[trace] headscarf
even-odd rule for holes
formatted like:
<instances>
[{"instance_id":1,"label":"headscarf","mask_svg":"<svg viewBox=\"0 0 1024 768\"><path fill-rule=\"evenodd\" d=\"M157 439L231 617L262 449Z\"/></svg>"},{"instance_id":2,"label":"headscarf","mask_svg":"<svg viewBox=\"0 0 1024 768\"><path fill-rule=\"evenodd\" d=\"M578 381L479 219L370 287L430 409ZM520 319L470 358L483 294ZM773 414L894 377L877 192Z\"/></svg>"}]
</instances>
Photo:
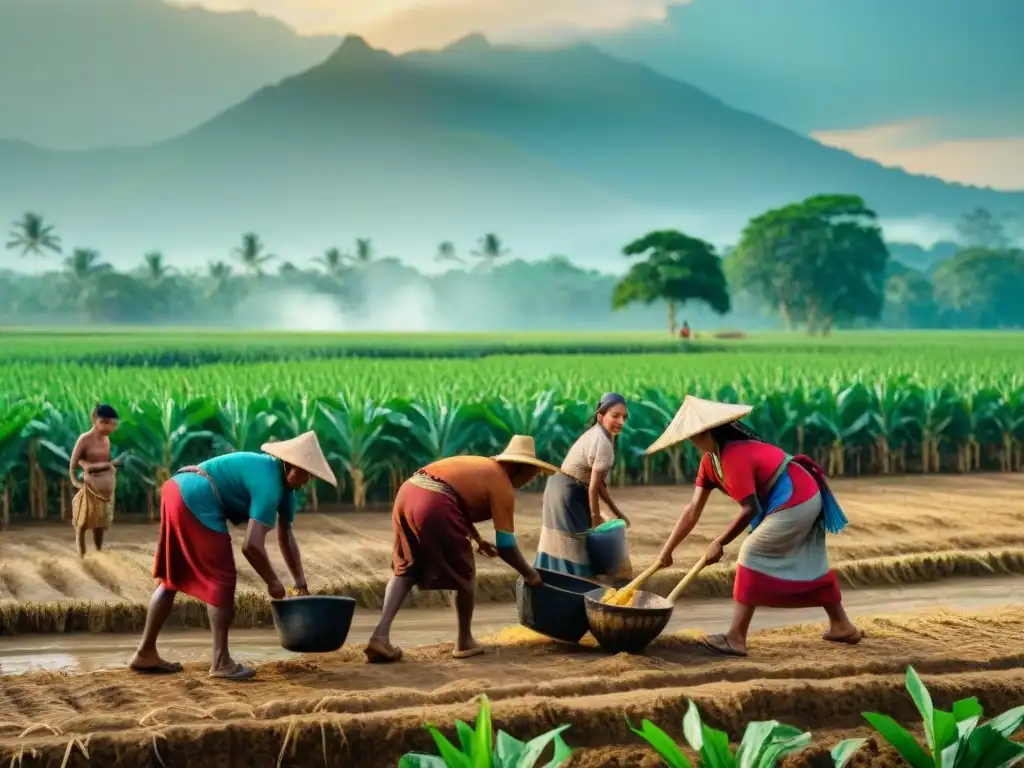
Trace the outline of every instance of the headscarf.
<instances>
[{"instance_id":1,"label":"headscarf","mask_svg":"<svg viewBox=\"0 0 1024 768\"><path fill-rule=\"evenodd\" d=\"M601 397L594 413L599 414L606 412L613 407L617 405L621 405L626 406L626 400L623 395L615 392L606 392Z\"/></svg>"}]
</instances>

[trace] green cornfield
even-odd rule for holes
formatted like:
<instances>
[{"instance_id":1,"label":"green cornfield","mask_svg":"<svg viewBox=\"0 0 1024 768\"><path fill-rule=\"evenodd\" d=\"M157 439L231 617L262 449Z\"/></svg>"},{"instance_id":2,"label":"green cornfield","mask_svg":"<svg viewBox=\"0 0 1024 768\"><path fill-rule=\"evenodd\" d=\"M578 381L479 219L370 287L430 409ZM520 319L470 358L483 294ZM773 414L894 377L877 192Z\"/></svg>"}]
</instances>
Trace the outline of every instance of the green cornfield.
<instances>
[{"instance_id":1,"label":"green cornfield","mask_svg":"<svg viewBox=\"0 0 1024 768\"><path fill-rule=\"evenodd\" d=\"M645 348L642 353L593 353L610 339L550 336L538 352L537 337L511 338L501 342L519 353L478 352L493 340L479 337L362 337L352 341L338 335L286 337L138 332L121 336L13 333L0 338L0 477L4 520L68 516L70 508L68 456L96 401L112 403L122 415L114 440L117 452L129 452L118 486L118 513L157 515L159 485L177 468L226 451L257 450L262 443L315 428L341 482L338 490L318 485L307 494L306 505L384 503L415 468L447 455L496 452L513 433L533 435L540 455L556 464L587 423L602 392L621 391L630 401L630 422L620 438L613 482L620 485L687 482L695 472L697 458L688 445L648 458L642 452L662 431L686 394L755 405L748 424L787 450L811 454L834 476L904 473L1019 471L1024 460L1024 334L848 334L813 342L776 336L695 345L696 355ZM420 356L388 354L389 346L421 350ZM292 348L292 354L265 359L276 344ZM307 353L333 345L347 353L333 356ZM138 365L117 357L128 346ZM629 344L648 345L651 337L635 336Z\"/></svg>"}]
</instances>

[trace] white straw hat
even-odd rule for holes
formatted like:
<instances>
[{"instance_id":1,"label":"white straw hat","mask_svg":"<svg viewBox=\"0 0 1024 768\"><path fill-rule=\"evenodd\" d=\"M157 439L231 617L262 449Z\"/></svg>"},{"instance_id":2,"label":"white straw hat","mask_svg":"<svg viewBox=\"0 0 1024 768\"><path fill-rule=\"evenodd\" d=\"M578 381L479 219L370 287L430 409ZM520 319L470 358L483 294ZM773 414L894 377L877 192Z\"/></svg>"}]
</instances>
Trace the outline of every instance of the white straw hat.
<instances>
[{"instance_id":1,"label":"white straw hat","mask_svg":"<svg viewBox=\"0 0 1024 768\"><path fill-rule=\"evenodd\" d=\"M536 457L534 437L521 435L514 435L501 454L490 457L498 462L504 462L525 464L537 467L546 474L553 474L558 472L558 468Z\"/></svg>"},{"instance_id":2,"label":"white straw hat","mask_svg":"<svg viewBox=\"0 0 1024 768\"><path fill-rule=\"evenodd\" d=\"M337 488L337 480L335 475L323 453L316 435L312 430L292 439L265 443L261 447L262 452L305 471Z\"/></svg>"},{"instance_id":3,"label":"white straw hat","mask_svg":"<svg viewBox=\"0 0 1024 768\"><path fill-rule=\"evenodd\" d=\"M753 411L752 406L716 402L687 395L683 403L669 425L660 437L646 449L645 454L649 455L669 447L715 427L738 421Z\"/></svg>"}]
</instances>

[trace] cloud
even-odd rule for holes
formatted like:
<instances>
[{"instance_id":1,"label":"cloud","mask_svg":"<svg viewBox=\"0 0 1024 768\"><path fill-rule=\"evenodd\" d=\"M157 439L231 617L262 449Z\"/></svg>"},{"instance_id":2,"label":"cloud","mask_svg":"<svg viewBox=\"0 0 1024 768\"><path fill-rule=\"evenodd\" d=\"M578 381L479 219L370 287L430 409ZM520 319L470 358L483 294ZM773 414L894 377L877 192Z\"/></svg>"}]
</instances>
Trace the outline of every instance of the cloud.
<instances>
[{"instance_id":1,"label":"cloud","mask_svg":"<svg viewBox=\"0 0 1024 768\"><path fill-rule=\"evenodd\" d=\"M1024 190L1024 135L989 138L946 138L940 122L927 118L849 130L818 131L811 133L812 137L824 144L846 150L861 157L872 159L889 166L900 167L912 173L933 175L946 180L1010 191Z\"/></svg>"},{"instance_id":2,"label":"cloud","mask_svg":"<svg viewBox=\"0 0 1024 768\"><path fill-rule=\"evenodd\" d=\"M469 33L482 32L498 43L579 37L588 32L615 30L639 23L665 20L669 6L686 4L692 0L185 0L178 4L198 6L217 11L249 10L284 21L303 34L361 34L373 44L397 52L413 49L443 46Z\"/></svg>"}]
</instances>

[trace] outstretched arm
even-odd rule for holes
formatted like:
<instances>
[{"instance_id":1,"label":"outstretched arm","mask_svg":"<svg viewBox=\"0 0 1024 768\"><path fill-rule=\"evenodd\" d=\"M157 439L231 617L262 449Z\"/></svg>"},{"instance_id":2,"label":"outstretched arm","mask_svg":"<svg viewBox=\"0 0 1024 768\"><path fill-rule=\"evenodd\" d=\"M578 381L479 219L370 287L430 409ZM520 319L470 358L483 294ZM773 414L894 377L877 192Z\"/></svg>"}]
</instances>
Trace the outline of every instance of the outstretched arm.
<instances>
[{"instance_id":1,"label":"outstretched arm","mask_svg":"<svg viewBox=\"0 0 1024 768\"><path fill-rule=\"evenodd\" d=\"M659 561L663 567L671 566L673 561L672 554L679 545L693 530L700 518L712 491L708 487L696 486L691 501L685 506L670 535L666 541L659 557Z\"/></svg>"},{"instance_id":2,"label":"outstretched arm","mask_svg":"<svg viewBox=\"0 0 1024 768\"><path fill-rule=\"evenodd\" d=\"M515 492L511 485L493 493L490 498L492 518L495 527L497 552L500 558L522 575L526 582L532 586L538 586L543 582L536 570L527 563L518 547L514 532L514 514Z\"/></svg>"},{"instance_id":3,"label":"outstretched arm","mask_svg":"<svg viewBox=\"0 0 1024 768\"><path fill-rule=\"evenodd\" d=\"M308 595L308 587L302 564L300 551L293 530L292 521L282 516L279 518L278 535L278 543L284 560L293 579L295 589L297 593Z\"/></svg>"},{"instance_id":4,"label":"outstretched arm","mask_svg":"<svg viewBox=\"0 0 1024 768\"><path fill-rule=\"evenodd\" d=\"M270 561L265 547L265 543L270 527L255 519L250 519L242 549L242 554L268 586L268 590L273 597L284 597L284 589Z\"/></svg>"}]
</instances>

